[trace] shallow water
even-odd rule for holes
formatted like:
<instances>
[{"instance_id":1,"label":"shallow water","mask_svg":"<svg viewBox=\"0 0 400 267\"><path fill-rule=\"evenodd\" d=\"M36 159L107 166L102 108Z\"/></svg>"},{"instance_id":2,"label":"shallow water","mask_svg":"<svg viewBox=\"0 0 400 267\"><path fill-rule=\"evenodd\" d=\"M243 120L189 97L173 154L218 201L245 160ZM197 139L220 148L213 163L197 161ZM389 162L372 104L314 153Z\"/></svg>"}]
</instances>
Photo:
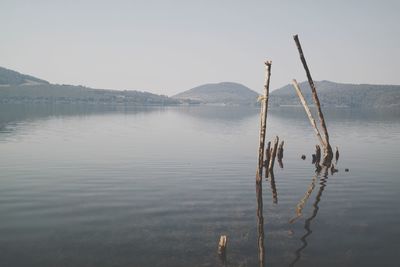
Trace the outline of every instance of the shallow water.
<instances>
[{"instance_id":1,"label":"shallow water","mask_svg":"<svg viewBox=\"0 0 400 267\"><path fill-rule=\"evenodd\" d=\"M255 170L257 163L259 117L257 108L217 107L128 108L118 107L48 106L10 105L0 104L0 266L223 266L216 252L220 234L228 234L227 266L258 266ZM340 147L339 173L315 176L311 155L317 140L302 109L273 109L268 113L267 139L271 140L276 134L285 141L284 170L275 165L276 204L269 181L264 181L262 186L266 266L399 266L396 254L399 250L400 225L400 183L398 166L400 162L400 119L396 114L350 110L325 110L332 145ZM289 223L296 215L296 207L302 198L304 203L301 216ZM313 188L307 200L303 198L309 188ZM305 161L299 159L302 154L308 155Z\"/></svg>"}]
</instances>

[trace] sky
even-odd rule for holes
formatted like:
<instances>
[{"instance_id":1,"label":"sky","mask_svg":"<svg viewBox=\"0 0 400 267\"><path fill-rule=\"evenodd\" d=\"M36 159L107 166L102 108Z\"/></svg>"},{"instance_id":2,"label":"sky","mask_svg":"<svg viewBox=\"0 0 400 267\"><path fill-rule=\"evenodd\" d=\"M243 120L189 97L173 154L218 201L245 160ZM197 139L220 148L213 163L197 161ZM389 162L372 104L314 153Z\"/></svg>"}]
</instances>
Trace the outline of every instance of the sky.
<instances>
[{"instance_id":1,"label":"sky","mask_svg":"<svg viewBox=\"0 0 400 267\"><path fill-rule=\"evenodd\" d=\"M184 0L103 1L99 0L64 1L54 0L0 0L0 66L38 77L54 83L80 85L96 88L146 91L170 96L202 84L228 81L242 83L261 94L264 80L264 60L272 60L271 89L276 89L289 83L294 78L301 82L306 79L293 38L293 34L298 34L314 80L326 80L349 83L400 84L400 15L400 1L341 1L314 1L200 0L196 1Z\"/></svg>"}]
</instances>

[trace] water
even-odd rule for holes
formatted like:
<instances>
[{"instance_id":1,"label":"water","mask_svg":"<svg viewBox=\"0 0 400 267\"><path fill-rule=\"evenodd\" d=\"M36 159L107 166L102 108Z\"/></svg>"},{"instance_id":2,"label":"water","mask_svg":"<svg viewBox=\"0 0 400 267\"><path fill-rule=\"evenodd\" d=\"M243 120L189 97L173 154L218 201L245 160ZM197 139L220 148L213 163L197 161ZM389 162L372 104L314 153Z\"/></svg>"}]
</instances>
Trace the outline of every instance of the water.
<instances>
[{"instance_id":1,"label":"water","mask_svg":"<svg viewBox=\"0 0 400 267\"><path fill-rule=\"evenodd\" d=\"M224 262L217 256L217 243L221 234L228 234L227 266L258 266L257 227L257 208L255 178L257 159L259 117L257 108L208 107L136 108L110 107L2 105L0 112L0 266L222 266ZM332 145L340 148L339 173L315 176L311 158L317 139L302 109L279 109L268 112L267 139L271 140L276 134L285 141L284 170L275 165L275 186L271 188L271 180L264 181L262 187L265 258L265 266L398 266L397 254L400 250L400 208L400 183L398 165L400 161L400 120L398 114L347 110L325 110ZM296 219L296 208L302 198L304 206ZM305 161L299 159L302 154L308 155Z\"/></svg>"}]
</instances>

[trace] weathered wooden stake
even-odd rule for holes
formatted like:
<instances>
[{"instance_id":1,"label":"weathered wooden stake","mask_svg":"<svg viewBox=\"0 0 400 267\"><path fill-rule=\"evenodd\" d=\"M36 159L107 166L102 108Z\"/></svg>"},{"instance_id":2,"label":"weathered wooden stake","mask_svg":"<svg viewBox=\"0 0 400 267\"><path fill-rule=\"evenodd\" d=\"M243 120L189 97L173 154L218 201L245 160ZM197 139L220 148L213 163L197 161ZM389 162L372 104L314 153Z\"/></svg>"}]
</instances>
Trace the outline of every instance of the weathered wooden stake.
<instances>
[{"instance_id":1,"label":"weathered wooden stake","mask_svg":"<svg viewBox=\"0 0 400 267\"><path fill-rule=\"evenodd\" d=\"M226 251L227 243L227 236L225 235L221 235L219 240L218 249L218 254L221 255L225 255Z\"/></svg>"},{"instance_id":2,"label":"weathered wooden stake","mask_svg":"<svg viewBox=\"0 0 400 267\"><path fill-rule=\"evenodd\" d=\"M329 142L329 136L328 132L322 111L318 96L316 91L316 87L311 76L309 69L306 62L298 36L299 35L294 35L294 39L299 52L301 61L305 70L307 77L312 93L314 104L316 105L317 109L318 116L324 133L325 141L323 145L324 149L324 156L322 165L329 167L331 165L332 157L333 159L333 154L332 149Z\"/></svg>"},{"instance_id":3,"label":"weathered wooden stake","mask_svg":"<svg viewBox=\"0 0 400 267\"><path fill-rule=\"evenodd\" d=\"M273 171L275 159L276 157L278 144L279 142L279 138L277 135L274 141L274 144L272 148L270 159L269 165L268 168L268 172L269 174L272 170Z\"/></svg>"},{"instance_id":4,"label":"weathered wooden stake","mask_svg":"<svg viewBox=\"0 0 400 267\"><path fill-rule=\"evenodd\" d=\"M258 167L256 175L256 180L261 180L262 178L263 165L264 161L263 159L264 153L265 142L266 128L266 123L268 107L269 89L271 70L271 66L272 62L270 61L266 61L265 64L265 74L264 95L259 98L261 102L260 126L260 131L259 150Z\"/></svg>"}]
</instances>

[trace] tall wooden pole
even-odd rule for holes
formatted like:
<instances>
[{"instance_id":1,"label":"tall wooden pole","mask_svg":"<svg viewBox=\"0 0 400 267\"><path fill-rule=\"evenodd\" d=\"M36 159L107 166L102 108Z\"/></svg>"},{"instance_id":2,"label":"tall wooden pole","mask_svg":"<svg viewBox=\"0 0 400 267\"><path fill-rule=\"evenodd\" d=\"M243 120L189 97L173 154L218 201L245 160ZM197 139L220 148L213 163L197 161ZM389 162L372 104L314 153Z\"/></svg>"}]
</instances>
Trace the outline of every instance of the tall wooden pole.
<instances>
[{"instance_id":1,"label":"tall wooden pole","mask_svg":"<svg viewBox=\"0 0 400 267\"><path fill-rule=\"evenodd\" d=\"M317 108L317 111L320 121L324 134L326 146L324 148L324 156L323 165L329 165L329 167L333 157L333 154L332 149L329 142L329 135L321 108L315 85L311 76L301 45L299 40L298 35L294 35L294 40L295 42L300 55L300 58L306 73L309 84L311 89L314 102Z\"/></svg>"},{"instance_id":2,"label":"tall wooden pole","mask_svg":"<svg viewBox=\"0 0 400 267\"><path fill-rule=\"evenodd\" d=\"M271 66L272 62L270 61L266 61L265 64L265 77L264 90L263 95L259 98L261 101L260 125L259 151L258 162L258 167L256 177L257 181L262 179L262 175L264 159L263 160L265 144L266 128L266 123L268 107L269 89L271 70Z\"/></svg>"}]
</instances>

